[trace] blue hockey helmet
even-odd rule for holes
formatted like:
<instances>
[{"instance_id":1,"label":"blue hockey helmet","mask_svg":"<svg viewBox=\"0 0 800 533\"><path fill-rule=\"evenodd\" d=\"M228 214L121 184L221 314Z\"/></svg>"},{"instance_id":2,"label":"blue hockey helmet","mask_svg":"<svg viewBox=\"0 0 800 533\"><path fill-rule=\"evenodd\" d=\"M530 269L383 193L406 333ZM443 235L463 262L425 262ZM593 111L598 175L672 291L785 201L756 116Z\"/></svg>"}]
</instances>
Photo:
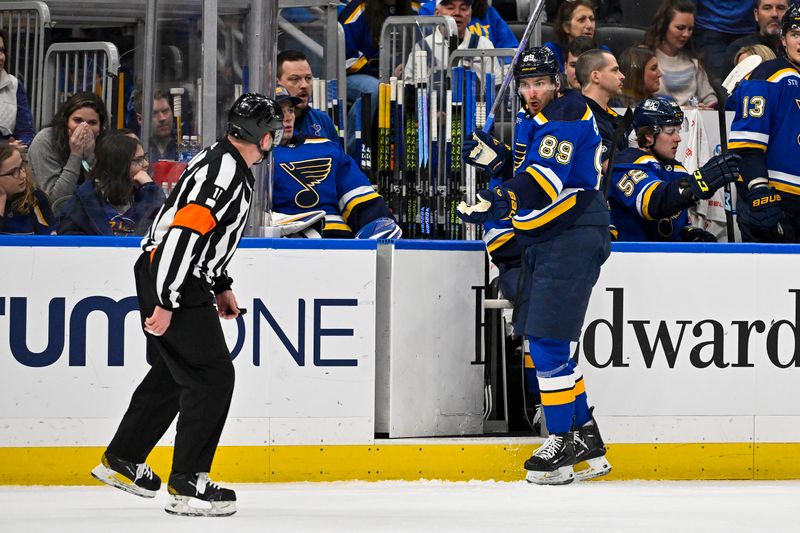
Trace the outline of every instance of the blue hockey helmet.
<instances>
[{"instance_id":1,"label":"blue hockey helmet","mask_svg":"<svg viewBox=\"0 0 800 533\"><path fill-rule=\"evenodd\" d=\"M280 106L272 99L257 93L245 93L235 101L228 114L227 134L247 142L259 145L265 133L271 133L273 138L273 145L279 144L283 131L283 114Z\"/></svg>"},{"instance_id":2,"label":"blue hockey helmet","mask_svg":"<svg viewBox=\"0 0 800 533\"><path fill-rule=\"evenodd\" d=\"M522 53L514 68L514 76L517 86L520 79L542 76L557 76L560 70L557 60L553 52L549 48L542 46L537 46L529 49Z\"/></svg>"},{"instance_id":3,"label":"blue hockey helmet","mask_svg":"<svg viewBox=\"0 0 800 533\"><path fill-rule=\"evenodd\" d=\"M782 29L780 35L785 36L790 30L800 30L800 4L795 4L790 5L783 16L781 25Z\"/></svg>"},{"instance_id":4,"label":"blue hockey helmet","mask_svg":"<svg viewBox=\"0 0 800 533\"><path fill-rule=\"evenodd\" d=\"M402 230L391 217L380 217L366 224L359 230L355 236L356 239L400 239L402 236Z\"/></svg>"},{"instance_id":5,"label":"blue hockey helmet","mask_svg":"<svg viewBox=\"0 0 800 533\"><path fill-rule=\"evenodd\" d=\"M683 124L684 118L684 113L674 100L660 95L659 97L649 98L638 103L634 111L633 124L635 130L646 125L653 128L655 134L658 134L662 126L679 126Z\"/></svg>"}]
</instances>

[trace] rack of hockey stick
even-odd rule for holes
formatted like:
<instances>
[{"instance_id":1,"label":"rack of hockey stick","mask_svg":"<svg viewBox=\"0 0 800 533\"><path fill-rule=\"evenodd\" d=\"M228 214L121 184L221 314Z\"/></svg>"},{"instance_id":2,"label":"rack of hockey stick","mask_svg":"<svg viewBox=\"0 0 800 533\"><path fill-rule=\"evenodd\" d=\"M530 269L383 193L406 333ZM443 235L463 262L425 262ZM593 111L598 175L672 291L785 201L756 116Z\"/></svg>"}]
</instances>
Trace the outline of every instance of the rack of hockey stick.
<instances>
[{"instance_id":1,"label":"rack of hockey stick","mask_svg":"<svg viewBox=\"0 0 800 533\"><path fill-rule=\"evenodd\" d=\"M480 227L465 225L457 217L455 209L460 201L474 202L476 191L487 186L489 177L462 162L461 147L465 136L482 127L493 100L496 88L503 79L503 57L513 57L515 49L456 49L459 43L455 22L449 17L390 17L385 22L381 36L380 79L377 107L377 132L364 124L360 162L362 170L370 176L400 224L406 238L455 240L481 238ZM513 137L513 119L517 106L516 95L512 93L500 107L496 136L508 144Z\"/></svg>"},{"instance_id":2,"label":"rack of hockey stick","mask_svg":"<svg viewBox=\"0 0 800 533\"><path fill-rule=\"evenodd\" d=\"M442 202L439 196L439 178L446 154L444 142L446 125L442 114L448 80L447 64L450 52L458 47L458 29L452 17L429 17L389 17L385 22L381 33L379 89L377 107L378 125L372 169L380 194L384 197L403 230L404 237L415 239L441 239L440 225Z\"/></svg>"},{"instance_id":3,"label":"rack of hockey stick","mask_svg":"<svg viewBox=\"0 0 800 533\"><path fill-rule=\"evenodd\" d=\"M450 117L449 158L445 169L447 190L453 189L446 197L448 201L446 226L452 230L448 238L476 239L482 236L482 228L473 224L462 225L455 212L456 207L463 198L468 204L475 204L477 191L488 187L490 177L475 167L463 163L461 149L464 139L473 132L484 127L489 112L495 101L497 87L501 83L506 70L511 68L510 64L504 64L502 59L514 57L515 49L460 49L450 54L450 90L446 97ZM506 91L496 109L496 118L491 134L510 147L513 143L513 136L516 112L519 107L516 91ZM460 198L456 198L455 182L459 184Z\"/></svg>"}]
</instances>

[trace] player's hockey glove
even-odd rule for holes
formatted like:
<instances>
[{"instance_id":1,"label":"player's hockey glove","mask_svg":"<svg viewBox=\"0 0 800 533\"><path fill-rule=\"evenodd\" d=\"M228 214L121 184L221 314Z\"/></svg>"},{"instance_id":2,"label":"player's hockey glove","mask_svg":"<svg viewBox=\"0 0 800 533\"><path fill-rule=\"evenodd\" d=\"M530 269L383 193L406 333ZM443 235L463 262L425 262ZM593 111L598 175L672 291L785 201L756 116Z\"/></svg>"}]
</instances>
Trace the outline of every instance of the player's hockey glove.
<instances>
[{"instance_id":1,"label":"player's hockey glove","mask_svg":"<svg viewBox=\"0 0 800 533\"><path fill-rule=\"evenodd\" d=\"M510 148L492 136L480 130L471 133L473 134L465 138L462 145L462 156L465 162L485 170L493 175L499 173L503 166L510 156Z\"/></svg>"},{"instance_id":2,"label":"player's hockey glove","mask_svg":"<svg viewBox=\"0 0 800 533\"><path fill-rule=\"evenodd\" d=\"M513 191L499 187L489 190L482 190L477 193L478 203L471 206L462 201L457 208L457 215L465 222L476 224L482 224L488 220L498 220L508 218L515 214L517 207L517 199Z\"/></svg>"},{"instance_id":3,"label":"player's hockey glove","mask_svg":"<svg viewBox=\"0 0 800 533\"><path fill-rule=\"evenodd\" d=\"M687 199L700 200L705 200L711 198L715 192L726 184L734 181L738 178L739 172L739 168L738 163L741 158L739 155L732 153L718 155L713 157L691 176L687 179L687 186L682 193Z\"/></svg>"},{"instance_id":4,"label":"player's hockey glove","mask_svg":"<svg viewBox=\"0 0 800 533\"><path fill-rule=\"evenodd\" d=\"M782 211L780 204L781 202L781 196L775 189L764 184L759 184L743 193L743 199L747 206L738 215L740 223L759 230L766 230L776 228L780 222Z\"/></svg>"},{"instance_id":5,"label":"player's hockey glove","mask_svg":"<svg viewBox=\"0 0 800 533\"><path fill-rule=\"evenodd\" d=\"M680 240L683 242L717 242L716 236L705 230L691 226L684 226L680 231Z\"/></svg>"}]
</instances>

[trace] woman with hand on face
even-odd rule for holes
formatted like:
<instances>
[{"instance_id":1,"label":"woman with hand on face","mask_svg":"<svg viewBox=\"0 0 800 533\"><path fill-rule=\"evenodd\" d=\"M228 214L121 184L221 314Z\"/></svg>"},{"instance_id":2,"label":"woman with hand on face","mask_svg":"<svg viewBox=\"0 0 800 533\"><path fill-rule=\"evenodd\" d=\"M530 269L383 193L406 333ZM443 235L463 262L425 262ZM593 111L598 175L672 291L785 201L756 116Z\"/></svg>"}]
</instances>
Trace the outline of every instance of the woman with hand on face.
<instances>
[{"instance_id":1,"label":"woman with hand on face","mask_svg":"<svg viewBox=\"0 0 800 533\"><path fill-rule=\"evenodd\" d=\"M141 143L135 138L124 132L113 132L106 135L99 143L96 150L96 160L86 180L77 189L74 196L64 206L59 227L59 234L102 235L144 235L164 202L164 194L147 173L148 161Z\"/></svg>"},{"instance_id":2,"label":"woman with hand on face","mask_svg":"<svg viewBox=\"0 0 800 533\"><path fill-rule=\"evenodd\" d=\"M26 150L34 137L33 120L24 87L20 81L6 71L7 61L10 53L8 34L5 29L0 28L0 137Z\"/></svg>"},{"instance_id":3,"label":"woman with hand on face","mask_svg":"<svg viewBox=\"0 0 800 533\"><path fill-rule=\"evenodd\" d=\"M0 234L7 234L30 235L34 234L45 235L55 233L55 222L48 198L42 191L35 187L33 178L28 170L27 165L23 159L20 147L13 143L0 143Z\"/></svg>"},{"instance_id":4,"label":"woman with hand on face","mask_svg":"<svg viewBox=\"0 0 800 533\"><path fill-rule=\"evenodd\" d=\"M695 50L692 38L695 22L695 3L691 0L663 0L645 36L644 45L654 51L663 74L658 94L672 97L681 106L686 106L695 99L699 109L707 109L717 107L717 98L713 88Z\"/></svg>"},{"instance_id":5,"label":"woman with hand on face","mask_svg":"<svg viewBox=\"0 0 800 533\"><path fill-rule=\"evenodd\" d=\"M635 107L638 102L654 97L659 90L662 73L655 53L648 48L641 46L634 46L623 51L619 58L620 71L625 75L622 95L616 98L613 107Z\"/></svg>"},{"instance_id":6,"label":"woman with hand on face","mask_svg":"<svg viewBox=\"0 0 800 533\"><path fill-rule=\"evenodd\" d=\"M73 195L77 186L84 182L94 160L95 143L107 128L108 114L105 105L100 97L90 92L80 92L70 97L59 109L49 127L43 129L35 136L29 150L29 159L39 186L49 195L55 213L59 214L66 201Z\"/></svg>"}]
</instances>

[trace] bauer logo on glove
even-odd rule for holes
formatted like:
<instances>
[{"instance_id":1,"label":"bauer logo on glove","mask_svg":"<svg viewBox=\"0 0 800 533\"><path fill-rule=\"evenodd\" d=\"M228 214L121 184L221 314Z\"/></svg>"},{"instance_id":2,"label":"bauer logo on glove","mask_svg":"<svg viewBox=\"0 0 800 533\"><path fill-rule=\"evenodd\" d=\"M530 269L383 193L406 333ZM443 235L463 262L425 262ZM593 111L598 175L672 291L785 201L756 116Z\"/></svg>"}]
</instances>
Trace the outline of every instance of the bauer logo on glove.
<instances>
[{"instance_id":1,"label":"bauer logo on glove","mask_svg":"<svg viewBox=\"0 0 800 533\"><path fill-rule=\"evenodd\" d=\"M753 199L752 203L752 207L757 208L765 205L777 203L781 201L781 197L779 193L775 193L770 195L758 198Z\"/></svg>"}]
</instances>

